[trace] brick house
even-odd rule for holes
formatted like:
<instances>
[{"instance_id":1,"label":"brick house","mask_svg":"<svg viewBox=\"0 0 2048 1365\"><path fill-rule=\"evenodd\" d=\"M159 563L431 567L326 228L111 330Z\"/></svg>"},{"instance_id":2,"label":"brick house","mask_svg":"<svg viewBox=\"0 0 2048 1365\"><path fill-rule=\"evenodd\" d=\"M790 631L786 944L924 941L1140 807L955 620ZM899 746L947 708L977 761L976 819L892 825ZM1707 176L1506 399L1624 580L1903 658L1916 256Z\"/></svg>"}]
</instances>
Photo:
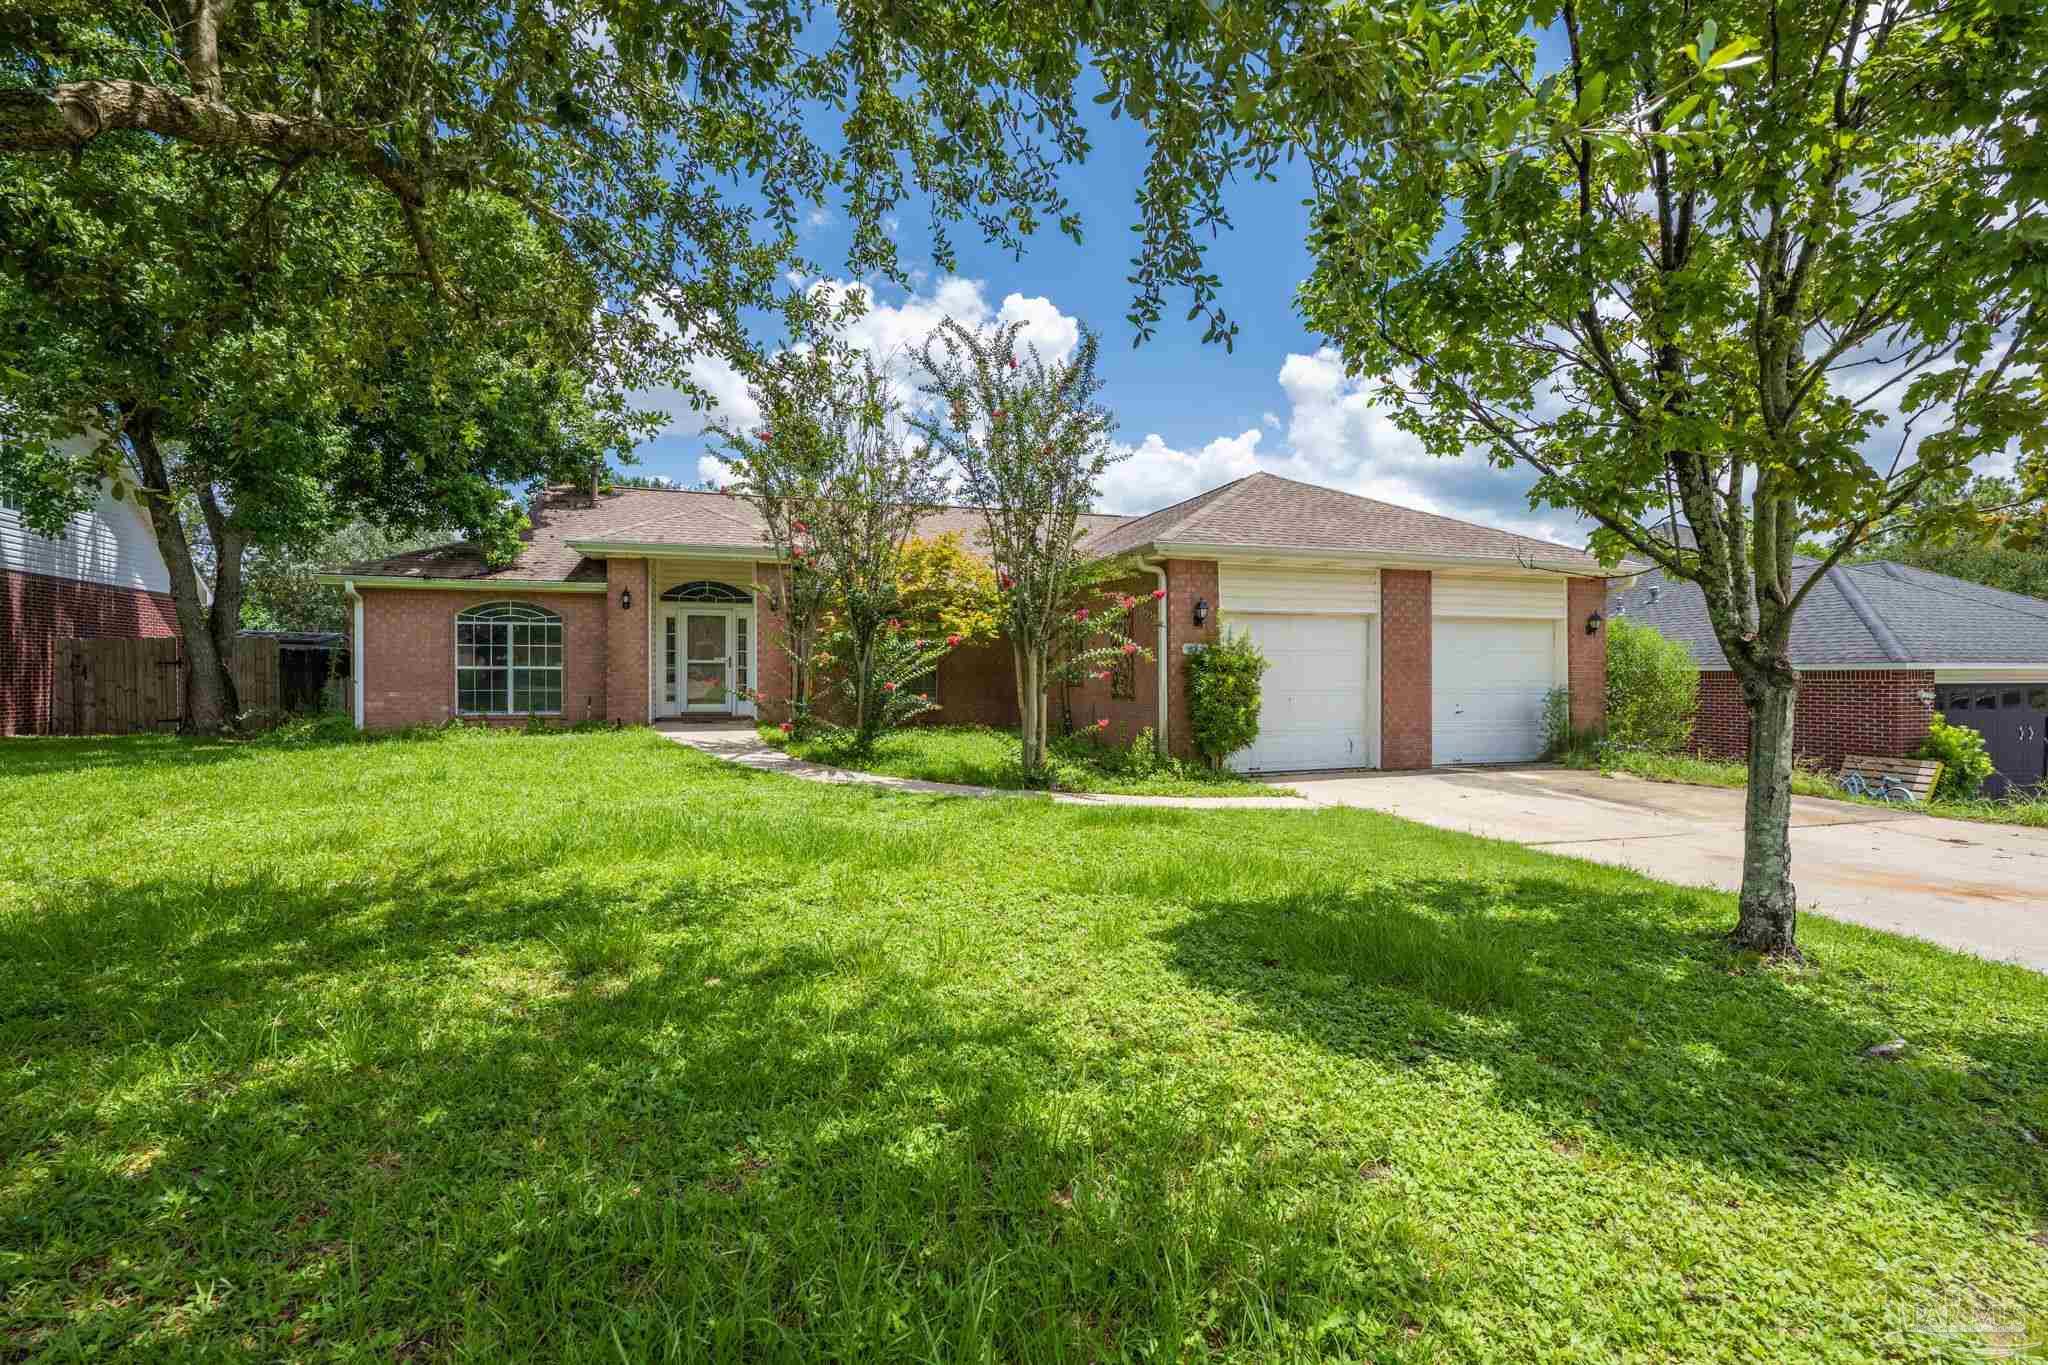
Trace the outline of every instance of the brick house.
<instances>
[{"instance_id":1,"label":"brick house","mask_svg":"<svg viewBox=\"0 0 2048 1365\"><path fill-rule=\"evenodd\" d=\"M179 633L167 573L145 513L135 502L115 499L103 488L94 506L72 517L59 537L46 537L29 530L16 509L0 502L0 735L49 733L53 727L50 711L57 641L65 639L172 637Z\"/></svg>"},{"instance_id":2,"label":"brick house","mask_svg":"<svg viewBox=\"0 0 2048 1365\"><path fill-rule=\"evenodd\" d=\"M1846 753L1903 757L1919 746L1934 714L1981 731L1998 770L1986 790L1996 796L2014 785L2039 784L2048 773L2048 602L1895 563L1869 562L1835 567L1809 594L1794 619L1790 654L1801 675L1793 744L1798 759L1828 771L1839 769ZM1719 757L1742 758L1748 751L1748 712L1709 622L1702 593L1696 585L1652 573L1614 595L1615 610L1687 643L1701 669L1701 710L1693 732L1696 749ZM1818 560L1795 559L1795 580L1803 585L1819 567Z\"/></svg>"},{"instance_id":3,"label":"brick house","mask_svg":"<svg viewBox=\"0 0 2048 1365\"><path fill-rule=\"evenodd\" d=\"M1165 589L1129 626L1155 658L1074 689L1068 700L1077 726L1105 719L1120 742L1150 727L1174 753L1188 753L1183 656L1230 629L1247 631L1274 662L1265 680L1261 738L1234 762L1253 771L1523 761L1539 753L1546 694L1567 687L1576 724L1595 725L1603 712L1606 580L1585 552L1261 473L1142 517L1089 516L1086 548L1142 565L1133 595ZM553 489L537 501L523 551L512 565L489 567L468 545L447 545L328 571L355 603L356 722L367 729L443 723L452 719L647 722L694 716L750 717L787 697L771 552L751 505L723 494L623 488L601 494ZM1015 725L1017 703L1005 644L952 653L934 679L940 722ZM970 548L980 542L981 514L969 507L935 511L921 533L960 532Z\"/></svg>"}]
</instances>

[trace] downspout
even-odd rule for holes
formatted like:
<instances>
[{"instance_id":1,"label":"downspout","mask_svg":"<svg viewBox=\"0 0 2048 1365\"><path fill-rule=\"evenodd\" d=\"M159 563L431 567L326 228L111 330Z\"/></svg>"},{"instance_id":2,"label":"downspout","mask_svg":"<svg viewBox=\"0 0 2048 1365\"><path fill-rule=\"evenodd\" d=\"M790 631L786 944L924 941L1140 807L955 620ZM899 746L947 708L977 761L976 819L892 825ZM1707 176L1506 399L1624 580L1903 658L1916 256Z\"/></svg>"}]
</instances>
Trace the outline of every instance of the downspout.
<instances>
[{"instance_id":1,"label":"downspout","mask_svg":"<svg viewBox=\"0 0 2048 1365\"><path fill-rule=\"evenodd\" d=\"M1169 599L1164 594L1169 586L1166 566L1164 561L1146 564L1156 575L1160 592L1156 625L1157 719L1155 729L1155 745L1159 757L1164 758L1168 755L1168 722L1169 712L1168 683L1169 677L1167 651L1168 635Z\"/></svg>"},{"instance_id":2,"label":"downspout","mask_svg":"<svg viewBox=\"0 0 2048 1365\"><path fill-rule=\"evenodd\" d=\"M351 666L353 701L353 719L356 730L363 730L365 723L365 694L364 685L365 671L364 648L364 601L350 578L343 583L345 595L353 602L353 633L351 653Z\"/></svg>"}]
</instances>

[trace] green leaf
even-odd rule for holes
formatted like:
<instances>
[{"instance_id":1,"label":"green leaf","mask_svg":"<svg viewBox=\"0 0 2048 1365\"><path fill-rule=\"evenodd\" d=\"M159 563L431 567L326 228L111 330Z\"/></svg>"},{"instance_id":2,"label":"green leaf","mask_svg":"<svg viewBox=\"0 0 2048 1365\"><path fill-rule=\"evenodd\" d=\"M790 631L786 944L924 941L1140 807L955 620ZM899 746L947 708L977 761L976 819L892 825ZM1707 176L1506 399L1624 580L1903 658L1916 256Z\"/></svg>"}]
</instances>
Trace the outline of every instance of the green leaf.
<instances>
[{"instance_id":1,"label":"green leaf","mask_svg":"<svg viewBox=\"0 0 2048 1365\"><path fill-rule=\"evenodd\" d=\"M1735 38L1714 52L1705 64L1705 69L1710 70L1720 69L1727 66L1743 54L1756 46L1754 39L1745 36Z\"/></svg>"},{"instance_id":2,"label":"green leaf","mask_svg":"<svg viewBox=\"0 0 2048 1365\"><path fill-rule=\"evenodd\" d=\"M1582 123L1597 114L1602 106L1608 82L1607 72L1596 72L1587 82L1579 100L1575 112L1576 116Z\"/></svg>"}]
</instances>

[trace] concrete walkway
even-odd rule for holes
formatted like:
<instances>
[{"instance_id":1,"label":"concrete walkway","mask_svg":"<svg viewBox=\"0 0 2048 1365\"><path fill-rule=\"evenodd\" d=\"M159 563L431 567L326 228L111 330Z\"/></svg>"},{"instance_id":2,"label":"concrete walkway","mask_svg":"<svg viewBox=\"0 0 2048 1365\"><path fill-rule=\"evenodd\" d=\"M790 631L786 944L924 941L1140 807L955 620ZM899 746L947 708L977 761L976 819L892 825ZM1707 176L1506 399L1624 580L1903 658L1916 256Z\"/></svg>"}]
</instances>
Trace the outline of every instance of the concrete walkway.
<instances>
[{"instance_id":1,"label":"concrete walkway","mask_svg":"<svg viewBox=\"0 0 2048 1365\"><path fill-rule=\"evenodd\" d=\"M1163 797L1057 794L1051 800L1071 805L1300 810L1334 807L1373 809L1424 823L1629 868L1664 882L1740 890L1744 807L1742 790L1671 784L1550 767L1523 767L1297 774L1280 778L1300 797ZM2048 830L1938 819L1899 809L1796 797L1792 817L1794 876L1802 907L1848 921L1921 938L1987 958L2048 971ZM738 764L810 780L874 786L896 791L975 797L1010 797L1043 795L864 774L797 760L759 740L752 724L667 722L656 727L671 739Z\"/></svg>"},{"instance_id":2,"label":"concrete walkway","mask_svg":"<svg viewBox=\"0 0 2048 1365\"><path fill-rule=\"evenodd\" d=\"M780 748L763 743L751 722L658 721L654 729L672 740L745 767L820 782L875 787L898 792L981 798L1048 798L1059 804L1099 806L1145 806L1194 809L1308 809L1307 803L1295 796L1189 797L1040 792L945 783L858 772L796 759Z\"/></svg>"}]
</instances>

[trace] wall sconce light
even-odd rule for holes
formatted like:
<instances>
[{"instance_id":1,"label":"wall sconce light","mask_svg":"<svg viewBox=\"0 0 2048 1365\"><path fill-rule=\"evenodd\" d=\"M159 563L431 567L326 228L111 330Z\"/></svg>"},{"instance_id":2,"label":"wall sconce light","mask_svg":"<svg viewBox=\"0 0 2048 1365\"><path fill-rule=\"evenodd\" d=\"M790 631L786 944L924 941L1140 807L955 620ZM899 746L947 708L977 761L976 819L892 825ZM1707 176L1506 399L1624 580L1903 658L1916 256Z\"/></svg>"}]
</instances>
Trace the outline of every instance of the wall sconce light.
<instances>
[{"instance_id":1,"label":"wall sconce light","mask_svg":"<svg viewBox=\"0 0 2048 1365\"><path fill-rule=\"evenodd\" d=\"M623 588L620 595L619 605L622 610L630 610L632 605L632 596L630 588Z\"/></svg>"},{"instance_id":2,"label":"wall sconce light","mask_svg":"<svg viewBox=\"0 0 2048 1365\"><path fill-rule=\"evenodd\" d=\"M772 587L765 591L766 603L770 612L779 614L781 607L779 591Z\"/></svg>"},{"instance_id":3,"label":"wall sconce light","mask_svg":"<svg viewBox=\"0 0 2048 1365\"><path fill-rule=\"evenodd\" d=\"M1207 619L1209 611L1209 605L1206 598L1198 598L1195 602L1193 608L1193 622L1196 627L1200 627L1204 625Z\"/></svg>"},{"instance_id":4,"label":"wall sconce light","mask_svg":"<svg viewBox=\"0 0 2048 1365\"><path fill-rule=\"evenodd\" d=\"M1589 614L1586 620L1585 628L1586 634L1593 635L1598 633L1605 619L1602 613L1596 610Z\"/></svg>"},{"instance_id":5,"label":"wall sconce light","mask_svg":"<svg viewBox=\"0 0 2048 1365\"><path fill-rule=\"evenodd\" d=\"M1933 706L1936 700L1936 693L1932 690L1922 689L1917 694L1919 701L1924 705Z\"/></svg>"}]
</instances>

